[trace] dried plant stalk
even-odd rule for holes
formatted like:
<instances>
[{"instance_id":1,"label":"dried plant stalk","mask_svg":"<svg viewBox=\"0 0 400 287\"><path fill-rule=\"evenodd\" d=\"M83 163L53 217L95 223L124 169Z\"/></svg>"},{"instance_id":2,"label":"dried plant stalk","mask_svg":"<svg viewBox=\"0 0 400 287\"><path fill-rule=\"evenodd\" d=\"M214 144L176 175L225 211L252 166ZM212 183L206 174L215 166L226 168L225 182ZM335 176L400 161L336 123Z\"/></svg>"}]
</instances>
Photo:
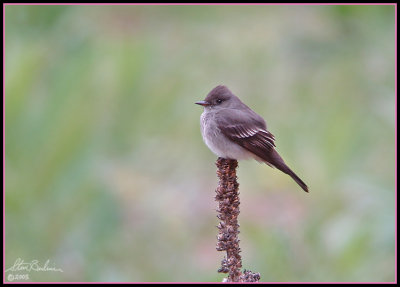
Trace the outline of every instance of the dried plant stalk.
<instances>
[{"instance_id":1,"label":"dried plant stalk","mask_svg":"<svg viewBox=\"0 0 400 287\"><path fill-rule=\"evenodd\" d=\"M241 271L242 263L239 244L240 240L238 239L239 229L238 216L240 212L239 207L240 203L236 169L238 165L238 161L230 159L218 158L216 163L217 169L217 174L219 178L219 182L215 198L218 203L217 216L220 221L218 225L219 232L217 238L218 241L216 249L219 251L226 251L226 257L222 260L221 267L217 272L224 273L228 273L227 282L258 282L260 278L260 274L245 270L243 274Z\"/></svg>"}]
</instances>

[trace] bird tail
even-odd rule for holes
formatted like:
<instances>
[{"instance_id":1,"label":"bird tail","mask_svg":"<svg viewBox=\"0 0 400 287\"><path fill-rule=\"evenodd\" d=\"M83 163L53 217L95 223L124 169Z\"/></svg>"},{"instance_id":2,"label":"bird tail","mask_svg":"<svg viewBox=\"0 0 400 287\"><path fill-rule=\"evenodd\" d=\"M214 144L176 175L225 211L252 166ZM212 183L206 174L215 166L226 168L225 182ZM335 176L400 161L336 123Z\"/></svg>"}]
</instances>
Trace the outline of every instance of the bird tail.
<instances>
[{"instance_id":1,"label":"bird tail","mask_svg":"<svg viewBox=\"0 0 400 287\"><path fill-rule=\"evenodd\" d=\"M292 178L305 192L309 192L308 187L291 169L287 166L275 149L272 153L271 156L272 161L268 162L278 169L292 177Z\"/></svg>"},{"instance_id":2,"label":"bird tail","mask_svg":"<svg viewBox=\"0 0 400 287\"><path fill-rule=\"evenodd\" d=\"M305 192L309 192L308 187L292 170L288 167L286 165L287 170L285 171L281 169L282 171L292 177L292 178Z\"/></svg>"}]
</instances>

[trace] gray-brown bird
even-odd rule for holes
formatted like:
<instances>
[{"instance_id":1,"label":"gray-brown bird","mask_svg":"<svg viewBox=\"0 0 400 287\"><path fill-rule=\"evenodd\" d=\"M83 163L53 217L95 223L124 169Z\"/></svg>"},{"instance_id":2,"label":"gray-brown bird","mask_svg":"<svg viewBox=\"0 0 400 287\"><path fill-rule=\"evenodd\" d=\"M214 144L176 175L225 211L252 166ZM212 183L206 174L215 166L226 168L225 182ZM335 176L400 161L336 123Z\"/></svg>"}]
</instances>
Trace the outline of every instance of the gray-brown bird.
<instances>
[{"instance_id":1,"label":"gray-brown bird","mask_svg":"<svg viewBox=\"0 0 400 287\"><path fill-rule=\"evenodd\" d=\"M246 105L225 86L221 85L214 88L203 101L195 102L203 106L204 110L201 116L201 131L204 141L213 153L222 158L239 160L244 159L253 158L270 166L278 169L292 177L296 182L304 191L308 192L308 187L286 164L275 148L275 138L267 129L264 119L253 111Z\"/></svg>"}]
</instances>

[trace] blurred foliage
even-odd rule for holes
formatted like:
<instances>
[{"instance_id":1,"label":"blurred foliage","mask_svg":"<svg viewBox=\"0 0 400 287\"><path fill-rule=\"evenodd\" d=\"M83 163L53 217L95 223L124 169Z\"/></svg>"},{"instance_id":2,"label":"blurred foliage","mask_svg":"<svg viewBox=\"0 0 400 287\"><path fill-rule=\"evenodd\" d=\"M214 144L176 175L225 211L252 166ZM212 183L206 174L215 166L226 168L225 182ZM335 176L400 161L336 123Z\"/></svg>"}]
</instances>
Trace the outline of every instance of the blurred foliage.
<instances>
[{"instance_id":1,"label":"blurred foliage","mask_svg":"<svg viewBox=\"0 0 400 287\"><path fill-rule=\"evenodd\" d=\"M238 171L241 195L240 234L244 268L261 273L261 281L395 281L395 9L394 5L260 6L89 6L5 5L5 259L6 267L12 266L16 259L49 261L64 272L30 272L30 281L221 281L223 276L216 271L224 254L215 250L217 228L214 193L217 184L215 158L202 141L199 129L200 106L193 105L218 84L224 84L267 120L269 130L276 136L278 150L289 165L310 186L310 194L306 194L286 175L254 161L241 162Z\"/></svg>"}]
</instances>

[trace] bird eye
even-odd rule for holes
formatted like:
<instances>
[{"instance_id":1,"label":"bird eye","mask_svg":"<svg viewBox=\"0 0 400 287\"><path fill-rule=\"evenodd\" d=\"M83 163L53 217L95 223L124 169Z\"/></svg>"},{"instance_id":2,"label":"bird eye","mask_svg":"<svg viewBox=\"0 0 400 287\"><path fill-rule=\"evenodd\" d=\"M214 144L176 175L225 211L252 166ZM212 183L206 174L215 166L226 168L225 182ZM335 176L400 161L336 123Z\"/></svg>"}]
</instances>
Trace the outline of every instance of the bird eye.
<instances>
[{"instance_id":1,"label":"bird eye","mask_svg":"<svg viewBox=\"0 0 400 287\"><path fill-rule=\"evenodd\" d=\"M219 104L220 104L224 101L221 99L217 99L216 103L217 102Z\"/></svg>"}]
</instances>

